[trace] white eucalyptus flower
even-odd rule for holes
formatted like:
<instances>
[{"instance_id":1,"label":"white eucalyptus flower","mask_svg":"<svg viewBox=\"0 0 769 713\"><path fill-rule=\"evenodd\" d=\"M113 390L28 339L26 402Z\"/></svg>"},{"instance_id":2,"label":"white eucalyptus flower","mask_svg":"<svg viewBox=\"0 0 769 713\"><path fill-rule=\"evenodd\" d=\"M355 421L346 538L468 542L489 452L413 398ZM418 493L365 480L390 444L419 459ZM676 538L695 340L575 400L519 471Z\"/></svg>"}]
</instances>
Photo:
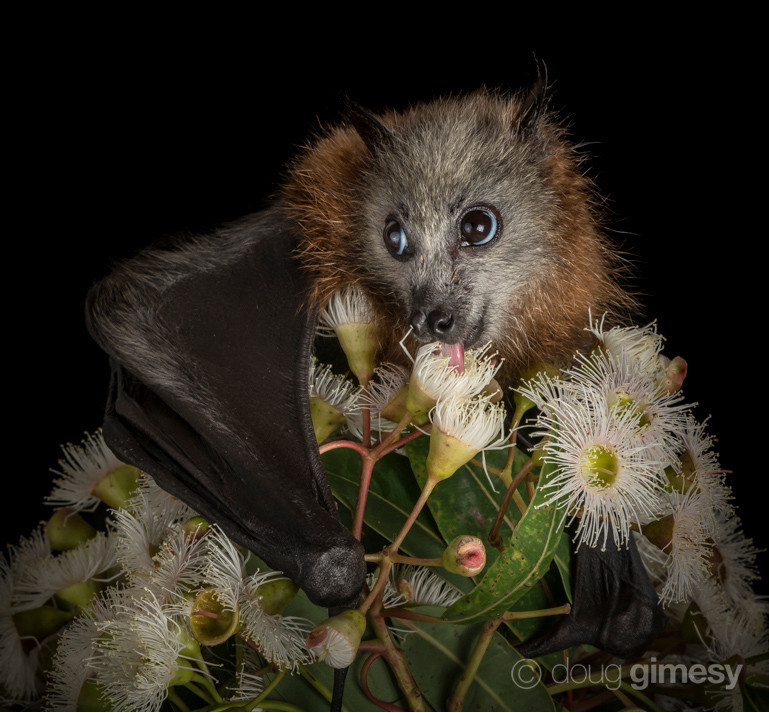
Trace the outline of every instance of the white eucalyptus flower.
<instances>
[{"instance_id":1,"label":"white eucalyptus flower","mask_svg":"<svg viewBox=\"0 0 769 713\"><path fill-rule=\"evenodd\" d=\"M593 334L606 352L612 354L615 358L629 359L643 374L656 379L665 367L661 354L665 338L657 332L656 320L643 327L629 326L605 328L605 315L599 320L591 321L591 326L587 330Z\"/></svg>"},{"instance_id":2,"label":"white eucalyptus flower","mask_svg":"<svg viewBox=\"0 0 769 713\"><path fill-rule=\"evenodd\" d=\"M107 575L108 570L116 564L115 547L114 538L99 531L95 536L75 548L40 559L19 571L14 591L14 600L17 605L24 608L31 608L43 605L56 594L68 601L83 606L100 588L97 583L90 580L99 579L104 583L113 577Z\"/></svg>"},{"instance_id":3,"label":"white eucalyptus flower","mask_svg":"<svg viewBox=\"0 0 769 713\"><path fill-rule=\"evenodd\" d=\"M709 501L695 491L688 494L675 496L671 499L669 511L664 517L643 527L643 532L657 547L665 568L664 582L659 590L660 601L664 604L688 600L697 586L709 575L710 558L712 551L709 538L713 535L712 525L713 519Z\"/></svg>"},{"instance_id":4,"label":"white eucalyptus flower","mask_svg":"<svg viewBox=\"0 0 769 713\"><path fill-rule=\"evenodd\" d=\"M321 312L319 316L318 335L327 337L335 336L339 327L354 324L372 324L375 320L375 313L368 298L361 288L353 285L335 293Z\"/></svg>"},{"instance_id":5,"label":"white eucalyptus flower","mask_svg":"<svg viewBox=\"0 0 769 713\"><path fill-rule=\"evenodd\" d=\"M423 566L396 564L391 570L388 585L393 591L399 595L399 606L422 606L449 607L462 597L462 593L451 584L436 573L433 569Z\"/></svg>"},{"instance_id":6,"label":"white eucalyptus flower","mask_svg":"<svg viewBox=\"0 0 769 713\"><path fill-rule=\"evenodd\" d=\"M670 394L659 386L656 380L640 371L634 361L623 355L617 356L610 352L595 352L588 357L578 356L575 366L565 371L566 380L581 392L593 390L614 409L634 418L636 427L634 437L638 439L654 453L654 457L665 467L677 461L677 454L680 450L680 435L688 422L691 405L682 402L682 393ZM625 421L630 424L630 418Z\"/></svg>"},{"instance_id":7,"label":"white eucalyptus flower","mask_svg":"<svg viewBox=\"0 0 769 713\"><path fill-rule=\"evenodd\" d=\"M35 646L30 652L26 652L24 639L19 633L13 615L18 611L17 607L12 606L11 601L14 595L14 569L3 553L0 553L0 685L9 696L21 701L29 701L38 695L39 683L37 676L37 663L39 647Z\"/></svg>"},{"instance_id":8,"label":"white eucalyptus flower","mask_svg":"<svg viewBox=\"0 0 769 713\"><path fill-rule=\"evenodd\" d=\"M677 459L669 470L668 475L673 490L679 492L695 491L709 501L714 525L716 513L720 513L722 518L730 518L734 513L734 508L731 502L733 498L731 490L725 483L726 473L721 466L714 448L713 439L706 431L707 420L700 423L690 414L680 433L682 447Z\"/></svg>"},{"instance_id":9,"label":"white eucalyptus flower","mask_svg":"<svg viewBox=\"0 0 769 713\"><path fill-rule=\"evenodd\" d=\"M101 430L93 434L86 434L80 445L68 444L63 447L63 457L59 462L59 469L52 469L59 477L55 479L52 491L44 500L45 504L57 507L69 507L76 511L93 511L102 501L102 497L95 491L108 475L122 468L128 468L112 452L105 443ZM138 469L131 469L130 474L138 473ZM108 502L111 506L116 503Z\"/></svg>"},{"instance_id":10,"label":"white eucalyptus flower","mask_svg":"<svg viewBox=\"0 0 769 713\"><path fill-rule=\"evenodd\" d=\"M375 314L367 296L359 287L352 285L334 294L319 316L318 334L322 336L336 336L346 356L351 370L356 376L361 384L366 384L373 374L375 363L375 355L378 344Z\"/></svg>"},{"instance_id":11,"label":"white eucalyptus flower","mask_svg":"<svg viewBox=\"0 0 769 713\"><path fill-rule=\"evenodd\" d=\"M184 522L194 515L194 511L180 500L159 488L149 476L143 476L137 493L128 501L127 508L113 511L115 535L117 539L116 555L118 560L130 577L142 584L154 573L156 564L153 558L162 543Z\"/></svg>"},{"instance_id":12,"label":"white eucalyptus flower","mask_svg":"<svg viewBox=\"0 0 769 713\"><path fill-rule=\"evenodd\" d=\"M313 629L309 634L306 641L306 646L313 655L333 668L345 668L351 665L357 653L361 639L366 627L366 619L359 611L352 609L343 612L326 620Z\"/></svg>"},{"instance_id":13,"label":"white eucalyptus flower","mask_svg":"<svg viewBox=\"0 0 769 713\"><path fill-rule=\"evenodd\" d=\"M239 613L243 635L258 648L266 660L283 668L292 668L312 661L312 657L305 645L305 639L313 624L302 618L269 613L263 608L260 587L285 577L279 572L257 572L249 576L246 575L244 558L233 544L218 527L212 525L206 537L209 565L205 577L206 581L215 592L220 603L226 610Z\"/></svg>"},{"instance_id":14,"label":"white eucalyptus flower","mask_svg":"<svg viewBox=\"0 0 769 713\"><path fill-rule=\"evenodd\" d=\"M315 357L311 356L310 368L308 382L311 415L317 442L322 443L338 428L347 422L352 416L360 411L361 405L360 400L362 388L353 384L350 380L333 372L331 366L320 364Z\"/></svg>"},{"instance_id":15,"label":"white eucalyptus flower","mask_svg":"<svg viewBox=\"0 0 769 713\"><path fill-rule=\"evenodd\" d=\"M610 537L616 547L625 546L629 537L630 525L648 517L654 518L660 512L665 494L657 450L637 438L637 416L630 410L619 410L610 407L600 393L594 390L575 388L573 384L551 381L552 393L538 419L538 425L545 428L534 435L548 437L543 446L543 460L555 468L547 487L551 490L545 504L555 504L573 519L580 518L574 540L592 547L600 546L603 550Z\"/></svg>"},{"instance_id":16,"label":"white eucalyptus flower","mask_svg":"<svg viewBox=\"0 0 769 713\"><path fill-rule=\"evenodd\" d=\"M155 565L154 569L146 578L146 585L163 605L177 604L181 607L185 601L185 595L203 582L207 565L206 557L207 551L205 539L191 536L181 529L172 532L162 544L153 558Z\"/></svg>"},{"instance_id":17,"label":"white eucalyptus flower","mask_svg":"<svg viewBox=\"0 0 769 713\"><path fill-rule=\"evenodd\" d=\"M78 709L78 700L87 681L95 677L96 672L90 664L90 659L95 650L96 643L100 636L97 620L105 620L108 616L108 608L115 590L108 590L80 615L71 622L60 634L52 664L49 672L45 695L45 709L55 711L72 711Z\"/></svg>"},{"instance_id":18,"label":"white eucalyptus flower","mask_svg":"<svg viewBox=\"0 0 769 713\"><path fill-rule=\"evenodd\" d=\"M99 686L116 710L126 711L135 710L157 711L167 696L170 687L186 683L191 672L202 674L202 670L193 664L198 659L199 649L192 636L174 615L168 612L150 590L145 590L142 596L137 596L136 589L111 602L107 618L95 622L100 635L95 644L95 650L88 662L93 669Z\"/></svg>"},{"instance_id":19,"label":"white eucalyptus flower","mask_svg":"<svg viewBox=\"0 0 769 713\"><path fill-rule=\"evenodd\" d=\"M410 412L416 414L427 413L437 402L452 397L460 399L469 399L479 395L495 376L501 364L496 358L496 354L488 354L490 343L477 349L467 350L464 355L464 368L460 368L452 363L452 357L442 353L442 345L438 343L424 344L418 351L412 369L407 400L407 407Z\"/></svg>"},{"instance_id":20,"label":"white eucalyptus flower","mask_svg":"<svg viewBox=\"0 0 769 713\"><path fill-rule=\"evenodd\" d=\"M395 364L385 363L375 369L373 378L361 395L359 408L347 414L347 428L355 438L361 439L363 430L363 410L366 405L369 409L372 431L381 434L386 434L392 431L405 412L405 391L408 379L408 372L402 367Z\"/></svg>"},{"instance_id":21,"label":"white eucalyptus flower","mask_svg":"<svg viewBox=\"0 0 769 713\"><path fill-rule=\"evenodd\" d=\"M464 399L454 395L438 401L431 413L433 427L430 434L430 448L426 462L427 473L431 478L442 479L450 476L482 450L508 448L509 442L504 425L506 413L503 403L492 403L488 397L482 398Z\"/></svg>"}]
</instances>

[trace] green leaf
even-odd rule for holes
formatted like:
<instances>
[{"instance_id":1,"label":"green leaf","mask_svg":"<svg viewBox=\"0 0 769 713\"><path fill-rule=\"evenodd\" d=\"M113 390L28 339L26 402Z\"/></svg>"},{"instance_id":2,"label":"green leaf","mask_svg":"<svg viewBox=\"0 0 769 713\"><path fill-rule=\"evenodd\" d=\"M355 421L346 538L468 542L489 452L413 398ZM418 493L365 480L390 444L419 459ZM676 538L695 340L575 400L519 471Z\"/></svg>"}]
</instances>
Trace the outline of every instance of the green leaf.
<instances>
[{"instance_id":1,"label":"green leaf","mask_svg":"<svg viewBox=\"0 0 769 713\"><path fill-rule=\"evenodd\" d=\"M428 501L427 505L444 539L449 542L458 535L470 535L478 537L486 543L489 532L495 521L505 493L504 485L495 475L491 476L497 491L493 490L482 468L468 464L436 486ZM406 450L415 476L421 487L425 485L427 478L425 463L429 447L429 439L417 439L407 445ZM504 541L508 538L520 514L514 505L509 508L500 533ZM491 451L487 457L487 464L501 468L506 461L506 451ZM487 561L490 565L497 557L498 551L493 548L487 548ZM519 467L527 458L518 452L515 465ZM525 485L521 484L519 491L525 498Z\"/></svg>"},{"instance_id":2,"label":"green leaf","mask_svg":"<svg viewBox=\"0 0 769 713\"><path fill-rule=\"evenodd\" d=\"M404 638L403 649L412 674L425 699L434 710L446 710L446 703L453 693L457 682L472 652L481 630L481 625L463 626L417 622L407 622L414 632ZM553 702L540 680L533 680L530 689L517 685L512 675L515 669L522 665L523 659L500 634L495 635L481 662L474 680L467 692L463 707L465 711L481 710L486 711L532 710L541 711L555 710Z\"/></svg>"},{"instance_id":3,"label":"green leaf","mask_svg":"<svg viewBox=\"0 0 769 713\"><path fill-rule=\"evenodd\" d=\"M445 612L444 618L451 621L475 622L490 618L512 609L514 604L542 578L549 568L560 540L563 526L562 515L554 506L540 506L545 502L544 486L552 473L552 469L546 466L542 469L539 485L526 512L517 525L505 550L487 570L482 580L474 590L457 602Z\"/></svg>"},{"instance_id":4,"label":"green leaf","mask_svg":"<svg viewBox=\"0 0 769 713\"><path fill-rule=\"evenodd\" d=\"M408 459L393 452L376 463L371 481L364 518L364 523L391 542L404 524L420 495L420 489L415 480ZM347 508L354 511L359 489L361 465L358 455L349 449L340 448L324 453L323 460L328 481L335 498ZM446 544L429 512L422 511L403 542L401 550L412 556L432 558L441 556Z\"/></svg>"}]
</instances>

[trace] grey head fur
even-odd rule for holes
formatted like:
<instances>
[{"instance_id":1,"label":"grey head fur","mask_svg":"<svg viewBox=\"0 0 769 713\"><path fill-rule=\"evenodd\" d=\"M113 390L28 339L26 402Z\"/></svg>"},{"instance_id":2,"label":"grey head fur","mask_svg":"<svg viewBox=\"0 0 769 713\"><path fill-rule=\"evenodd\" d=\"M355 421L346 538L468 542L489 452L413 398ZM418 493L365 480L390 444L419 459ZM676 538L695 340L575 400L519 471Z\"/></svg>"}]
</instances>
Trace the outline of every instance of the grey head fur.
<instances>
[{"instance_id":1,"label":"grey head fur","mask_svg":"<svg viewBox=\"0 0 769 713\"><path fill-rule=\"evenodd\" d=\"M559 255L553 248L556 221L562 209L542 166L547 158L547 130L540 127L540 112L531 112L529 125L510 112L489 112L487 101L446 101L428 103L417 112L406 113L398 126L375 146L363 178L361 239L366 281L390 291L406 310L419 338L450 343L463 342L468 346L504 339L515 320L516 293L542 285ZM497 236L485 245L460 244L460 225L465 215L478 208L493 209L498 216ZM402 226L412 253L407 260L393 259L383 240L383 227L390 218Z\"/></svg>"}]
</instances>

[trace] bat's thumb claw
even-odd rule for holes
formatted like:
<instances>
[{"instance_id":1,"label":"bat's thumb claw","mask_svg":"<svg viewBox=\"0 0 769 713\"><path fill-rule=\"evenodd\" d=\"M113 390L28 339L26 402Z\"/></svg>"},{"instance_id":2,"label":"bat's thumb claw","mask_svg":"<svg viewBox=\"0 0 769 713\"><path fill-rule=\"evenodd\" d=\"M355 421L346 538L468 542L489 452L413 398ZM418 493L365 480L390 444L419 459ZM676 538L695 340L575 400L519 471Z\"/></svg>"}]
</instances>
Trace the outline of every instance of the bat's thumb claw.
<instances>
[{"instance_id":1,"label":"bat's thumb claw","mask_svg":"<svg viewBox=\"0 0 769 713\"><path fill-rule=\"evenodd\" d=\"M366 569L363 546L357 541L351 539L351 541L334 545L303 562L300 586L316 605L328 607L355 607L365 583Z\"/></svg>"}]
</instances>

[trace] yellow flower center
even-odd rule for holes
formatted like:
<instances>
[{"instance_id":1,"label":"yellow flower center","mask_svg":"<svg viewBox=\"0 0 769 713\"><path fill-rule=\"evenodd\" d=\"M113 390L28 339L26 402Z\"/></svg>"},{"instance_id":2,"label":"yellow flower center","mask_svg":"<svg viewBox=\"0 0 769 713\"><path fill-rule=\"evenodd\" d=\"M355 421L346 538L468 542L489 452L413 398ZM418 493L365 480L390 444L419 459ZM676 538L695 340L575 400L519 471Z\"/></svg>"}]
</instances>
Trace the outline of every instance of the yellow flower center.
<instances>
[{"instance_id":1,"label":"yellow flower center","mask_svg":"<svg viewBox=\"0 0 769 713\"><path fill-rule=\"evenodd\" d=\"M611 406L615 408L617 413L622 416L627 415L641 428L649 424L650 419L647 413L645 405L640 402L635 398L624 392L618 391L615 396L615 399L611 402Z\"/></svg>"},{"instance_id":2,"label":"yellow flower center","mask_svg":"<svg viewBox=\"0 0 769 713\"><path fill-rule=\"evenodd\" d=\"M584 452L581 461L581 473L586 482L591 486L600 489L605 489L613 484L619 472L619 460L613 450L608 446L592 446Z\"/></svg>"}]
</instances>

